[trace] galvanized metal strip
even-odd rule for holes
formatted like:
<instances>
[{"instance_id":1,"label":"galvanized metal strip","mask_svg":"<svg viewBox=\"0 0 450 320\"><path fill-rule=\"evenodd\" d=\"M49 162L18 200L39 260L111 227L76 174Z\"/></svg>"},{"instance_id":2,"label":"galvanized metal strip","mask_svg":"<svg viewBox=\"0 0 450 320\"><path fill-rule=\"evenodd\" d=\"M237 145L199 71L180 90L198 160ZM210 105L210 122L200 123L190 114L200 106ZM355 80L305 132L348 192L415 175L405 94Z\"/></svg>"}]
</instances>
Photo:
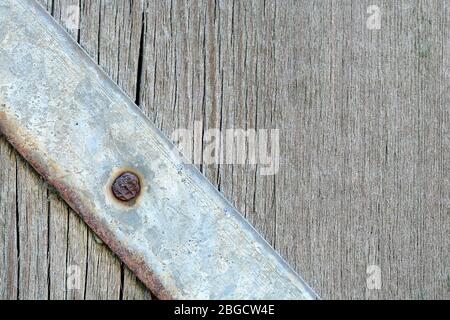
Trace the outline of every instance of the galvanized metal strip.
<instances>
[{"instance_id":1,"label":"galvanized metal strip","mask_svg":"<svg viewBox=\"0 0 450 320\"><path fill-rule=\"evenodd\" d=\"M173 146L133 103L98 67L40 6L31 0L0 0L0 129L7 138L44 178L57 188L62 196L98 235L159 298L194 299L315 299L316 295L209 182L191 165L187 165L175 151ZM137 201L130 206L119 201L111 194L111 184L122 171L132 171L140 177L142 190Z\"/></svg>"}]
</instances>

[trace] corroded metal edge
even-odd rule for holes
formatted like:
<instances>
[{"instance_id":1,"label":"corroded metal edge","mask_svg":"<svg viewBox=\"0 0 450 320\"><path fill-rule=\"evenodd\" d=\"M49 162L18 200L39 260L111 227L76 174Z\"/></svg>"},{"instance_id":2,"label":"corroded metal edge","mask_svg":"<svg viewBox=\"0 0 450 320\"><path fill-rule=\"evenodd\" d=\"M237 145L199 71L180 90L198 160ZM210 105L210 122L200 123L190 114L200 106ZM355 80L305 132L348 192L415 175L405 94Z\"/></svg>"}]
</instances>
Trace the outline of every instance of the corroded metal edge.
<instances>
[{"instance_id":1,"label":"corroded metal edge","mask_svg":"<svg viewBox=\"0 0 450 320\"><path fill-rule=\"evenodd\" d=\"M50 184L57 190L59 194L64 200L83 220L95 233L128 267L160 300L170 300L175 299L166 290L145 262L143 258L129 250L119 242L111 231L103 225L101 221L92 214L92 209L87 206L85 200L76 193L71 190L71 186L64 183L58 179L52 178L51 173L60 172L59 167L49 165L45 159L28 144L24 144L23 139L17 139L17 136L26 137L19 126L12 122L6 120L5 113L1 110L7 105L0 103L0 134L3 134L7 140L26 161Z\"/></svg>"},{"instance_id":2,"label":"corroded metal edge","mask_svg":"<svg viewBox=\"0 0 450 320\"><path fill-rule=\"evenodd\" d=\"M230 246L239 245L234 250L240 254L261 258L260 254L267 257L267 262L255 262L255 269L258 265L263 273L259 274L245 273L243 268L243 277L248 277L249 287L243 290L270 290L267 294L236 291L217 297L211 294L211 287L205 288L200 283L195 294L191 295L184 291L191 280L179 285L171 266L156 272L149 261L153 259L153 252L144 251L140 252L139 246L126 245L128 241L135 243L139 239L133 236L126 238L126 234L111 227L115 220L106 222L105 215L100 214L98 204L93 200L82 176L78 180L67 177L67 172L73 169L72 164L56 161L55 149L44 145L47 141L54 142L50 136L38 137L40 131L27 122L24 122L26 109L35 110L30 105L20 106L24 101L1 90L1 79L0 82L0 129L9 141L28 162L51 184L58 190L63 198L83 219L93 230L160 299L185 298L207 298L212 296L218 298L274 298L289 299L296 298L313 299L318 297L306 284L262 238L228 202L193 166L184 165L185 176L193 190L182 190L193 197L194 192L199 194L196 198L206 202L195 205L202 206L191 210L203 210L203 206L214 212L213 219L217 218L217 208L228 208L232 225L241 227L246 240L255 241L254 252L249 252L245 242L241 243L244 249L239 248L241 242L231 243ZM82 62L88 77L96 78L102 90L112 90L113 107L123 102L132 120L141 126L148 125L146 133L153 136L153 148L163 153L173 147L171 143L143 116L135 105L123 92L96 64L36 2L28 0L21 0L13 4L11 0L0 0L0 5L6 5L7 10L14 6L23 6L28 13L37 19L40 24L44 25L48 32L52 32L57 46L78 63ZM260 284L266 280L286 290L274 295L276 287L271 291L270 284ZM0 12L0 32L6 24ZM108 209L121 211L125 209L108 205ZM212 261L204 266L217 267L216 261ZM8 78L11 74L6 71L0 75ZM23 23L27 23L25 18L18 27L24 27ZM57 51L54 56L58 57L63 54ZM175 163L180 163L179 159L170 159ZM79 113L88 111L80 107ZM50 135L53 133L43 130L44 134ZM217 231L227 233L218 226ZM73 151L79 151L76 144ZM165 155L165 161L172 157ZM237 257L237 263L244 261ZM235 278L225 274L230 277L230 283ZM191 208L182 207L189 212ZM111 125L118 125L111 120ZM66 56L64 62L70 61ZM46 126L45 121L39 125ZM0 67L2 61L0 51ZM214 209L210 206L215 202ZM264 275L266 268L269 273ZM105 125L110 124L105 119ZM74 133L69 130L66 134ZM46 109L51 111L47 104ZM73 98L69 93L67 97ZM225 252L229 248L223 248ZM159 263L159 259L153 262Z\"/></svg>"}]
</instances>

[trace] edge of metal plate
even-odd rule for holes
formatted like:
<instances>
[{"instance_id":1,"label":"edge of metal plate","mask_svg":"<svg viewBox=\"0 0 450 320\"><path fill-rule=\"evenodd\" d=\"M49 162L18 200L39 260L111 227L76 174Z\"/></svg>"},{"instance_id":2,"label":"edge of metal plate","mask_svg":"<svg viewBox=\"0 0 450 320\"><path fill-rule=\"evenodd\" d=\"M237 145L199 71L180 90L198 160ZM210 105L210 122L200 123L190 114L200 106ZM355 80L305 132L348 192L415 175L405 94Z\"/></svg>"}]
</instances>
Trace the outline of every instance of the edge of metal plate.
<instances>
[{"instance_id":1,"label":"edge of metal plate","mask_svg":"<svg viewBox=\"0 0 450 320\"><path fill-rule=\"evenodd\" d=\"M139 109L35 0L0 0L0 130L24 158L48 181L95 232L160 299L318 299L317 295L193 165L186 164L173 145L142 113ZM133 171L141 178L142 193L131 207L114 199L110 191L112 180L123 171Z\"/></svg>"}]
</instances>

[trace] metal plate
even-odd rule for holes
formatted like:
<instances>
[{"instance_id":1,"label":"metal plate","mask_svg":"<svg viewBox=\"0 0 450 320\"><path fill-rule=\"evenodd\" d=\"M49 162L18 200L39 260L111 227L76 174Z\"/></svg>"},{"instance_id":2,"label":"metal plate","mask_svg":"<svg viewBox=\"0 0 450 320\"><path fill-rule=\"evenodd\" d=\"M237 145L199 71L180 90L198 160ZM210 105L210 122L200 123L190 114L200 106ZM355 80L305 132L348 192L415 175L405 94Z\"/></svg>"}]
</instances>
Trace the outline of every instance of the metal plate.
<instances>
[{"instance_id":1,"label":"metal plate","mask_svg":"<svg viewBox=\"0 0 450 320\"><path fill-rule=\"evenodd\" d=\"M55 187L69 204L99 236L159 298L192 299L313 299L317 296L207 180L194 167L185 163L173 146L133 103L97 66L39 5L29 0L0 0L0 130L37 171ZM135 172L140 178L142 190L135 203L128 205L116 199L111 192L111 185L118 174L125 171Z\"/></svg>"}]
</instances>

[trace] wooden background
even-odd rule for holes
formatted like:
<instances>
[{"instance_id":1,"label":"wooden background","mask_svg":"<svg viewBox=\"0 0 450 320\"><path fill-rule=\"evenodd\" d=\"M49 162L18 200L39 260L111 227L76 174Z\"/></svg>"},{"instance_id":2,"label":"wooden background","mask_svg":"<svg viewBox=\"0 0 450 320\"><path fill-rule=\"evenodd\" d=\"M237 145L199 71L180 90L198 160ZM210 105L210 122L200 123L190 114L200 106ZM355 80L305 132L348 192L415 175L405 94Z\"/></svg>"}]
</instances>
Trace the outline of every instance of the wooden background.
<instances>
[{"instance_id":1,"label":"wooden background","mask_svg":"<svg viewBox=\"0 0 450 320\"><path fill-rule=\"evenodd\" d=\"M280 171L274 176L260 176L258 168L234 165L200 166L203 173L216 185L323 298L379 299L392 298L423 299L448 299L450 291L449 253L450 173L449 83L450 77L450 1L329 1L257 0L253 1L41 0L50 13L63 25L65 11L69 5L79 5L81 9L80 29L69 32L168 136L177 128L192 128L194 121L202 121L206 128L280 129ZM151 295L19 155L1 137L0 149L0 299L150 299ZM368 5L379 5L383 22L379 31L366 28ZM380 266L382 281L381 290L368 290L366 268L371 265ZM77 265L81 272L81 288L67 289L68 267Z\"/></svg>"}]
</instances>

